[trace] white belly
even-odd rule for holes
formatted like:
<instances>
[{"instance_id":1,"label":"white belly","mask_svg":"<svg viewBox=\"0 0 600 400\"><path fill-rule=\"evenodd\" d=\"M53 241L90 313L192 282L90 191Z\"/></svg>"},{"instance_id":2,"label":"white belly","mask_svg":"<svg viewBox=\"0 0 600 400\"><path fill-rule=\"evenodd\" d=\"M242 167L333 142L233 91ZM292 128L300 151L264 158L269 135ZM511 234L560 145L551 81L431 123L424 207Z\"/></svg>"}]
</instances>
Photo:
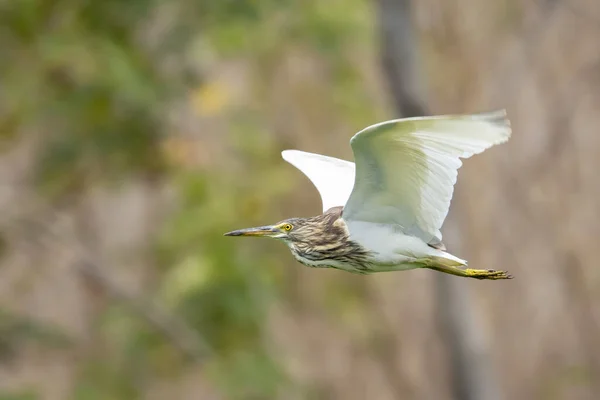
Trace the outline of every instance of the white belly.
<instances>
[{"instance_id":1,"label":"white belly","mask_svg":"<svg viewBox=\"0 0 600 400\"><path fill-rule=\"evenodd\" d=\"M392 225L355 221L346 222L351 240L355 241L373 253L374 257L374 264L379 264L389 266L397 266L393 269L410 269L420 266L414 263L418 260L430 256L439 256L449 258L455 258L444 251L437 250L432 248L419 238L403 234L399 229Z\"/></svg>"}]
</instances>

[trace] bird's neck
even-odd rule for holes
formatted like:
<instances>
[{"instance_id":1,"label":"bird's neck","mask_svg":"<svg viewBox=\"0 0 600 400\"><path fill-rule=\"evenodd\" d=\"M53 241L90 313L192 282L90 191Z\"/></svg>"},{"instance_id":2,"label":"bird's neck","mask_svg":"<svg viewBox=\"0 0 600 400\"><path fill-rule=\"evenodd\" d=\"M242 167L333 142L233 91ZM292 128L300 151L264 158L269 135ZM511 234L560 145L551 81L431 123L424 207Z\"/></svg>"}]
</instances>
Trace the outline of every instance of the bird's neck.
<instances>
[{"instance_id":1,"label":"bird's neck","mask_svg":"<svg viewBox=\"0 0 600 400\"><path fill-rule=\"evenodd\" d=\"M317 233L315 233L315 238L305 242L301 241L295 242L290 242L289 247L297 261L305 265L313 267L330 267L344 269L360 270L366 267L367 260L369 252L357 243L350 239L349 231L345 221L341 217L341 210L335 215L323 215L314 218L329 218L326 224L322 225L322 229Z\"/></svg>"}]
</instances>

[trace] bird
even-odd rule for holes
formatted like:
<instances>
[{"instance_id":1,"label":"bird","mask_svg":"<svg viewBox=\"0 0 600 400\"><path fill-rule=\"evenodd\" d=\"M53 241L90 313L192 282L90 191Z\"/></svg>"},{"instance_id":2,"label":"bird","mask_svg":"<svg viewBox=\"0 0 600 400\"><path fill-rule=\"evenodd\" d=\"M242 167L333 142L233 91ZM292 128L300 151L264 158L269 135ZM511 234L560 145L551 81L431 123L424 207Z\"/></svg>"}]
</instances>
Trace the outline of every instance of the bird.
<instances>
[{"instance_id":1,"label":"bird","mask_svg":"<svg viewBox=\"0 0 600 400\"><path fill-rule=\"evenodd\" d=\"M511 279L512 275L502 270L468 268L467 261L449 253L442 241L441 227L448 213L459 169L462 165L462 161L495 145L508 141L512 132L506 109L482 113L426 116L389 120L366 127L349 139L355 162L298 150L284 150L281 154L283 159L301 171L313 184L320 194L323 210L321 214L306 218L289 218L272 225L236 230L223 234L227 236L245 236L274 238L285 243L296 260L303 265L316 268L333 268L357 274L407 270L424 268L462 277L496 280Z\"/></svg>"}]
</instances>

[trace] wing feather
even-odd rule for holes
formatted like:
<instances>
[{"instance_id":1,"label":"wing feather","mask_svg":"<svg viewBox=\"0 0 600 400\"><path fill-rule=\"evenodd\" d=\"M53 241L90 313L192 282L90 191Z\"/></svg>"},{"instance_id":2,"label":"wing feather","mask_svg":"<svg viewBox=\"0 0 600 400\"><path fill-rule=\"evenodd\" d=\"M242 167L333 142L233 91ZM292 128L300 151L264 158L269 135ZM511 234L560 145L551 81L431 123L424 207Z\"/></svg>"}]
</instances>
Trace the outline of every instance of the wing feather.
<instances>
[{"instance_id":1,"label":"wing feather","mask_svg":"<svg viewBox=\"0 0 600 400\"><path fill-rule=\"evenodd\" d=\"M349 197L353 187L355 178L355 164L351 162L327 156L295 150L286 150L282 152L282 158L297 168L307 176L318 190L322 200L323 212L333 207L345 205Z\"/></svg>"},{"instance_id":2,"label":"wing feather","mask_svg":"<svg viewBox=\"0 0 600 400\"><path fill-rule=\"evenodd\" d=\"M404 233L419 237L427 243L440 243L442 236L440 230L448 212L458 171L462 164L460 158L468 158L494 145L507 141L511 133L510 124L503 110L490 113L467 115L408 118L383 122L366 128L355 135L351 140L356 166L356 174L353 190L343 212L344 220L398 225Z\"/></svg>"}]
</instances>

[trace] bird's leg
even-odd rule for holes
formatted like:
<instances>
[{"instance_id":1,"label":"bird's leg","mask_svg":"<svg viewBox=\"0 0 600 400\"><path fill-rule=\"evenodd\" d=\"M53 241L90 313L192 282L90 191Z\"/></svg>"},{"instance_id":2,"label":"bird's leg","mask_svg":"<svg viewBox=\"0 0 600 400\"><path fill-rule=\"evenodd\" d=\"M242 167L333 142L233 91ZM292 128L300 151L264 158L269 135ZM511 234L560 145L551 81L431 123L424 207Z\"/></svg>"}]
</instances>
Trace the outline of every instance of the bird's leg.
<instances>
[{"instance_id":1,"label":"bird's leg","mask_svg":"<svg viewBox=\"0 0 600 400\"><path fill-rule=\"evenodd\" d=\"M513 279L512 275L505 271L488 269L488 270L479 269L461 268L462 265L451 260L438 257L429 258L424 264L426 268L432 269L441 272L463 277L468 277L478 279L489 279L493 280L506 279Z\"/></svg>"}]
</instances>

